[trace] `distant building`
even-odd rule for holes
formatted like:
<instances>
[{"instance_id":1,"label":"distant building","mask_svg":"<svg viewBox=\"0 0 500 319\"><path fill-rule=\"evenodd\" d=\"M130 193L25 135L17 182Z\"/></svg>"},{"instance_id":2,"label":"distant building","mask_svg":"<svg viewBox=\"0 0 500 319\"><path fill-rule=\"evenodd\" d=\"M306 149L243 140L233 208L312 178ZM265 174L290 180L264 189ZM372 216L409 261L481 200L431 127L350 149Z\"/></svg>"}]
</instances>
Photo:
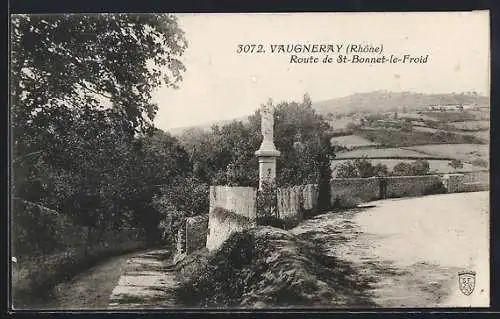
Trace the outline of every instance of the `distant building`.
<instances>
[{"instance_id":1,"label":"distant building","mask_svg":"<svg viewBox=\"0 0 500 319\"><path fill-rule=\"evenodd\" d=\"M464 106L461 104L446 104L444 105L432 105L428 106L428 110L435 111L462 111L464 110Z\"/></svg>"},{"instance_id":2,"label":"distant building","mask_svg":"<svg viewBox=\"0 0 500 319\"><path fill-rule=\"evenodd\" d=\"M463 107L464 110L471 110L476 109L478 108L477 104L473 103L475 104L464 104Z\"/></svg>"}]
</instances>

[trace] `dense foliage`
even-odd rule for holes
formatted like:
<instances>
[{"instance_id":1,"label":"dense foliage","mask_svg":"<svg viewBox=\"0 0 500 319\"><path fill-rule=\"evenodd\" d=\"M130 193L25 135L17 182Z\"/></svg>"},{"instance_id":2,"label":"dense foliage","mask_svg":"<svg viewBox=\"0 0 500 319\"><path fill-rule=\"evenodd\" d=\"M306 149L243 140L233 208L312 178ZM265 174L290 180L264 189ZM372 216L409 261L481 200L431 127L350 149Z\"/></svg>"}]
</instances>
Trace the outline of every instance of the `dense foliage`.
<instances>
[{"instance_id":1,"label":"dense foliage","mask_svg":"<svg viewBox=\"0 0 500 319\"><path fill-rule=\"evenodd\" d=\"M356 159L351 161L347 161L343 163L336 168L336 178L364 178L378 176L387 176L389 173L387 166L379 163L374 165L366 158L362 158L360 159Z\"/></svg>"},{"instance_id":2,"label":"dense foliage","mask_svg":"<svg viewBox=\"0 0 500 319\"><path fill-rule=\"evenodd\" d=\"M395 165L392 171L392 175L399 176L416 176L429 174L430 170L430 166L428 160L416 160L410 163L406 162L401 162Z\"/></svg>"},{"instance_id":3,"label":"dense foliage","mask_svg":"<svg viewBox=\"0 0 500 319\"><path fill-rule=\"evenodd\" d=\"M277 192L275 183L269 182L264 180L261 187L257 192L257 218L278 217L277 204ZM259 220L257 221L260 225Z\"/></svg>"},{"instance_id":4,"label":"dense foliage","mask_svg":"<svg viewBox=\"0 0 500 319\"><path fill-rule=\"evenodd\" d=\"M427 132L413 130L409 132L381 129L365 130L360 130L355 133L361 136L372 142L388 147L411 146L415 145L438 144L459 144L463 143L468 144L486 144L486 141L473 135L460 134L447 131Z\"/></svg>"},{"instance_id":5,"label":"dense foliage","mask_svg":"<svg viewBox=\"0 0 500 319\"><path fill-rule=\"evenodd\" d=\"M395 165L391 171L386 165L379 163L374 165L367 157L363 158L347 161L335 168L336 178L363 178L379 176L416 176L430 174L430 166L428 160L416 160L412 162L401 162Z\"/></svg>"},{"instance_id":6,"label":"dense foliage","mask_svg":"<svg viewBox=\"0 0 500 319\"><path fill-rule=\"evenodd\" d=\"M174 17L162 14L104 14L94 15L65 14L61 15L17 15L13 17L11 39L12 46L11 65L14 122L19 126L39 122L39 113L46 114L49 109L68 108L73 110L100 109L103 105L103 99L110 103L125 122L133 128L139 127L144 128L151 123L158 107L150 102L152 89L162 84L174 86L182 79L181 72L185 69L179 58L186 47L186 43ZM47 125L60 121L56 118L47 118Z\"/></svg>"},{"instance_id":7,"label":"dense foliage","mask_svg":"<svg viewBox=\"0 0 500 319\"><path fill-rule=\"evenodd\" d=\"M334 150L330 142L331 135L329 123L314 111L309 97L306 93L302 102L281 103L277 105L275 110L274 137L275 146L282 153L277 162L277 173L276 182L278 186L286 186L316 183L325 176L331 177L330 162ZM223 185L258 186L258 161L254 153L259 147L262 140L260 122L260 110L249 117L247 122L235 121L222 126L215 126L208 132L198 129L191 129L183 133L179 138L192 159L196 176L207 183Z\"/></svg>"},{"instance_id":8,"label":"dense foliage","mask_svg":"<svg viewBox=\"0 0 500 319\"><path fill-rule=\"evenodd\" d=\"M151 127L158 107L151 102L151 91L158 86L176 87L182 79L182 73L185 69L180 60L187 44L174 16L163 14L98 14L92 15L62 14L58 15L15 15L11 22L11 105L13 144L13 200L33 204L29 206L14 205L14 224L27 226L23 231L32 232L39 227L49 229L50 218L37 218L37 222L23 222L23 218L32 221L33 215L38 213L28 207L43 207L39 212L56 211L75 225L102 231L132 226L142 228L151 239L158 236L157 223L162 216L153 203L153 198L162 193L178 193L180 185L186 184L192 170L188 156L176 139ZM36 241L36 233L31 240Z\"/></svg>"}]
</instances>

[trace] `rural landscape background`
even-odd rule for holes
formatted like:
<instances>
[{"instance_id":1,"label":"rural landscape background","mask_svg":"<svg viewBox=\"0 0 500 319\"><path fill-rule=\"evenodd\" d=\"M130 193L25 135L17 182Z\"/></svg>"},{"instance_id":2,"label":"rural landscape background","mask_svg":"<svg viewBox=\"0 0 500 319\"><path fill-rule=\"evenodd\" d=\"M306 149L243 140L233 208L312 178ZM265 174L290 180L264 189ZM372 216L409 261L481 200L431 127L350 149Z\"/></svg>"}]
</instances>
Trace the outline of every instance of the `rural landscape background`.
<instances>
[{"instance_id":1,"label":"rural landscape background","mask_svg":"<svg viewBox=\"0 0 500 319\"><path fill-rule=\"evenodd\" d=\"M349 163L350 160L368 158L373 165L380 164L392 171L397 164L403 169L403 163L411 163L418 159L427 160L430 169L422 172L450 173L488 169L489 154L490 124L489 98L470 91L458 93L440 94L427 94L412 92L375 91L355 94L341 98L313 102L312 107L316 113L322 115L332 128L333 135L332 142L337 151L333 163L333 167ZM231 119L192 127L171 128L171 133L182 138L189 134L208 132L213 125L228 125ZM234 120L247 123L249 118L243 117ZM337 177L370 177L369 176L346 175Z\"/></svg>"},{"instance_id":2,"label":"rural landscape background","mask_svg":"<svg viewBox=\"0 0 500 319\"><path fill-rule=\"evenodd\" d=\"M440 182L417 197L372 200L347 195L340 201L331 201L330 184L334 179L440 175L451 173L489 173L490 101L484 93L472 90L436 94L382 89L319 101L306 90L289 94L304 96L296 101L274 101L274 142L281 155L277 160L277 187L317 184L320 189L319 210L292 228L270 223L234 233L217 251L208 251L204 235L194 250L186 254L183 231L190 220L208 219L210 186L258 187L259 181L258 160L255 153L262 141L259 104L245 117L177 128L159 128L154 121L159 112L170 105L153 103L153 92L160 87L168 90L182 85L191 65L182 59L190 40L173 14L65 15L13 16L11 22L11 92L12 154L11 269L12 302L14 308L71 309L190 308L309 308L483 306L489 305L489 191L449 194ZM476 292L469 297L463 296L457 286L457 272L473 268L477 273Z\"/></svg>"}]
</instances>

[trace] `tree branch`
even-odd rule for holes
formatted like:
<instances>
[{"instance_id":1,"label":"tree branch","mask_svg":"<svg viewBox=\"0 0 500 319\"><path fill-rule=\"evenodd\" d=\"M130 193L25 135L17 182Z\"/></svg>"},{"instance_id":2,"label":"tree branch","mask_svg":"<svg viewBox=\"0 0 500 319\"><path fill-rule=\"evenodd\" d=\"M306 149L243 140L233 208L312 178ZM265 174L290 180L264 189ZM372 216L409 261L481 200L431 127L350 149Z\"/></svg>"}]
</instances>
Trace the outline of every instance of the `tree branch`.
<instances>
[{"instance_id":1,"label":"tree branch","mask_svg":"<svg viewBox=\"0 0 500 319\"><path fill-rule=\"evenodd\" d=\"M57 45L56 47L61 50L65 52L73 63L76 66L80 68L87 69L81 60L74 56L71 51L65 48L61 45ZM105 94L101 92L99 92L90 88L82 82L78 82L83 88L91 92L102 96L109 99L112 99L112 97Z\"/></svg>"},{"instance_id":2,"label":"tree branch","mask_svg":"<svg viewBox=\"0 0 500 319\"><path fill-rule=\"evenodd\" d=\"M42 209L47 210L53 213L58 214L59 214L59 212L51 208L45 206L38 203L35 203L24 199L19 197L13 197L14 200L17 200L29 205L32 205Z\"/></svg>"},{"instance_id":3,"label":"tree branch","mask_svg":"<svg viewBox=\"0 0 500 319\"><path fill-rule=\"evenodd\" d=\"M82 82L78 82L79 85L82 86L83 89L102 96L110 100L112 99L112 96L109 96L101 92L95 91L95 90L90 88Z\"/></svg>"},{"instance_id":4,"label":"tree branch","mask_svg":"<svg viewBox=\"0 0 500 319\"><path fill-rule=\"evenodd\" d=\"M30 156L38 154L43 152L46 150L37 150L39 151L35 151L24 155L16 158L16 159L13 160L13 163L19 162L18 161Z\"/></svg>"}]
</instances>

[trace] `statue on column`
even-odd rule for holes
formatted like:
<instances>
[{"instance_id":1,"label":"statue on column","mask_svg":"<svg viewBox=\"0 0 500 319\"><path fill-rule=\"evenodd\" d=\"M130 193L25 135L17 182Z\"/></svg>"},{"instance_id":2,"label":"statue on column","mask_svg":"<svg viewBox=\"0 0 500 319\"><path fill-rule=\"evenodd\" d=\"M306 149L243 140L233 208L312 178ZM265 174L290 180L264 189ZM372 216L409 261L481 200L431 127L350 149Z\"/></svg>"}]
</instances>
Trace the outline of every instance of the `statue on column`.
<instances>
[{"instance_id":1,"label":"statue on column","mask_svg":"<svg viewBox=\"0 0 500 319\"><path fill-rule=\"evenodd\" d=\"M276 158L280 156L280 152L276 148L273 141L274 137L274 107L270 98L266 105L261 105L260 109L261 119L261 134L263 139L259 149L255 153L259 161L259 189L262 190L262 186L264 181L274 182L276 177Z\"/></svg>"},{"instance_id":2,"label":"statue on column","mask_svg":"<svg viewBox=\"0 0 500 319\"><path fill-rule=\"evenodd\" d=\"M273 119L274 112L274 108L272 105L272 103L270 99L267 105L262 105L261 110L261 132L265 141L273 141L273 131L274 117Z\"/></svg>"}]
</instances>

